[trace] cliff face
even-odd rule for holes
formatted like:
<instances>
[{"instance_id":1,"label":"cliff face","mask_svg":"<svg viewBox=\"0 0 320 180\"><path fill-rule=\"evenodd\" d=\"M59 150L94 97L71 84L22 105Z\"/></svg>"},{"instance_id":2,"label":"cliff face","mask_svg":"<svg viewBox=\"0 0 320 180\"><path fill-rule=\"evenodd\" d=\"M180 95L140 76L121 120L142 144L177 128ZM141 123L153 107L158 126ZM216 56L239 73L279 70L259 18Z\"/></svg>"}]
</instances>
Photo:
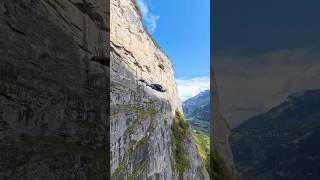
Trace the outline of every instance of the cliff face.
<instances>
[{"instance_id":1,"label":"cliff face","mask_svg":"<svg viewBox=\"0 0 320 180\"><path fill-rule=\"evenodd\" d=\"M107 145L108 133L107 112L109 101L107 96L108 88L108 69L106 61L108 14L108 5L106 0L1 0L0 5L0 132L0 179L106 179L107 165Z\"/></svg>"},{"instance_id":2,"label":"cliff face","mask_svg":"<svg viewBox=\"0 0 320 180\"><path fill-rule=\"evenodd\" d=\"M111 0L111 87L111 165L112 179L158 179L208 179L208 175L199 158L190 129L177 123L181 119L179 113L175 113L181 110L181 103L179 99L173 72L173 66L166 54L161 50L146 31L143 26L139 12L133 2L129 0ZM162 88L155 88L157 83ZM183 136L177 133L181 131Z\"/></svg>"},{"instance_id":3,"label":"cliff face","mask_svg":"<svg viewBox=\"0 0 320 180\"><path fill-rule=\"evenodd\" d=\"M213 69L211 69L212 76L211 77L211 94L212 92L211 101L211 123L210 132L211 136L210 151L211 158L210 159L210 163L212 175L216 179L236 179L236 170L234 165L233 156L230 146L229 141L230 132L230 128L227 122L223 117L220 112L219 107L219 97Z\"/></svg>"},{"instance_id":4,"label":"cliff face","mask_svg":"<svg viewBox=\"0 0 320 180\"><path fill-rule=\"evenodd\" d=\"M155 83L160 84L167 89L167 93L161 93L161 97L169 100L173 107L173 111L177 109L181 110L181 104L175 82L173 72L173 65L166 54L163 52L157 44L150 36L143 26L140 14L134 2L130 0L111 0L111 23L110 36L112 49L114 49L118 54L122 55L122 60L127 70L133 74L138 79L144 79L148 84Z\"/></svg>"}]
</instances>

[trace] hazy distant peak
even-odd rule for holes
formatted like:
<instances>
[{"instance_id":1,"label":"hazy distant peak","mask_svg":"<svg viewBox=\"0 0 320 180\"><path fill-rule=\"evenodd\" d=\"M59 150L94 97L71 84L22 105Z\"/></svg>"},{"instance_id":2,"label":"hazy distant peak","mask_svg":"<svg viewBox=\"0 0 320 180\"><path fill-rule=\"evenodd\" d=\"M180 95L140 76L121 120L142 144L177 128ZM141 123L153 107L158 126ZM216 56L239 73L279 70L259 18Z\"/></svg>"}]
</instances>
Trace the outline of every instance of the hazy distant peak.
<instances>
[{"instance_id":1,"label":"hazy distant peak","mask_svg":"<svg viewBox=\"0 0 320 180\"><path fill-rule=\"evenodd\" d=\"M210 95L210 90L205 90L201 92L197 95L196 96Z\"/></svg>"},{"instance_id":2,"label":"hazy distant peak","mask_svg":"<svg viewBox=\"0 0 320 180\"><path fill-rule=\"evenodd\" d=\"M305 90L299 91L287 97L287 100L300 99L298 98L308 97L312 97L316 95L319 95L320 93L320 89L307 89L309 90Z\"/></svg>"},{"instance_id":3,"label":"hazy distant peak","mask_svg":"<svg viewBox=\"0 0 320 180\"><path fill-rule=\"evenodd\" d=\"M204 99L208 99L209 101L210 97L209 99L210 94L210 90L205 90L203 91L202 91L198 94L184 101L184 103L187 102L185 103L195 100Z\"/></svg>"}]
</instances>

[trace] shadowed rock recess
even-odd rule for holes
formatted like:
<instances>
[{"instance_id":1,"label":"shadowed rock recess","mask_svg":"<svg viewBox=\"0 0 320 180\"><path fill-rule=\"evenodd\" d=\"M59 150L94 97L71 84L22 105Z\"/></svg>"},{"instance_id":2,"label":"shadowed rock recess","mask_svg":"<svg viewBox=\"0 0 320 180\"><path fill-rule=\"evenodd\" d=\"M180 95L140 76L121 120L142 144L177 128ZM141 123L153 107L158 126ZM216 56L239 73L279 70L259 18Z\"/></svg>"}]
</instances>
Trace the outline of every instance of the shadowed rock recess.
<instances>
[{"instance_id":1,"label":"shadowed rock recess","mask_svg":"<svg viewBox=\"0 0 320 180\"><path fill-rule=\"evenodd\" d=\"M181 114L182 110L173 73L173 65L167 56L159 47L145 29L141 21L141 17L134 1L128 0L111 0L110 12L111 16L111 26L110 30L111 48L111 121L110 125L111 131L110 143L111 149L111 179L121 180L126 179L133 180L137 179L168 180L194 180L209 179L208 174L198 155L190 127Z\"/></svg>"},{"instance_id":2,"label":"shadowed rock recess","mask_svg":"<svg viewBox=\"0 0 320 180\"><path fill-rule=\"evenodd\" d=\"M109 107L108 86L109 73L107 51L109 4L104 0L0 0L0 7L0 144L0 179L106 179L109 162L107 161L108 151L107 142L108 138L108 111Z\"/></svg>"},{"instance_id":3,"label":"shadowed rock recess","mask_svg":"<svg viewBox=\"0 0 320 180\"><path fill-rule=\"evenodd\" d=\"M228 122L224 118L220 112L219 96L217 88L213 66L211 66L211 86L210 84L211 92L211 100L210 104L211 108L210 114L211 112L210 135L211 139L210 140L210 175L211 179L228 180L237 179L237 174L233 159L233 155L229 144L230 128Z\"/></svg>"}]
</instances>

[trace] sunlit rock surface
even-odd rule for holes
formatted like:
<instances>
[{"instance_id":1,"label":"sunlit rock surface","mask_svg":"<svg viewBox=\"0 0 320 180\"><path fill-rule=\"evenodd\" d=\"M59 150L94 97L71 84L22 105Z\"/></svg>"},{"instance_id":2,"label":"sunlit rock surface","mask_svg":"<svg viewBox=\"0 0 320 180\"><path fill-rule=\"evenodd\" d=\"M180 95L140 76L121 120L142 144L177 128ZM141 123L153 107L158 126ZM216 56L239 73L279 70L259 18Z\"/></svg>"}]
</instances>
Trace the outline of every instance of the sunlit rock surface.
<instances>
[{"instance_id":1,"label":"sunlit rock surface","mask_svg":"<svg viewBox=\"0 0 320 180\"><path fill-rule=\"evenodd\" d=\"M140 15L133 1L127 0L111 0L111 100L111 169L112 175L111 179L152 179L156 180L187 179L193 180L202 179L209 179L208 174L202 164L196 149L190 128L187 129L187 135L183 141L183 154L187 159L183 173L179 173L179 169L174 156L175 146L172 135L172 126L175 110L182 111L173 72L173 66L168 57L153 40L142 25ZM157 91L146 84L159 84L166 90L165 92Z\"/></svg>"}]
</instances>

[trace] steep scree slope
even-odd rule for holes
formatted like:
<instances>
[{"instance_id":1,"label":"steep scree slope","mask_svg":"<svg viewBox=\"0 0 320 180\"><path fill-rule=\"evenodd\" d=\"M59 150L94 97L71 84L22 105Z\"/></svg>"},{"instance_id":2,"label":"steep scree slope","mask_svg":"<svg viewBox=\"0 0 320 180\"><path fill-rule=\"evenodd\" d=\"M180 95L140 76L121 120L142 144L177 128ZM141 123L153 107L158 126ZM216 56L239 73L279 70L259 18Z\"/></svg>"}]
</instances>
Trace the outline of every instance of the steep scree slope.
<instances>
[{"instance_id":1,"label":"steep scree slope","mask_svg":"<svg viewBox=\"0 0 320 180\"><path fill-rule=\"evenodd\" d=\"M177 118L178 111L181 111L181 103L178 96L177 88L175 83L172 64L165 53L161 50L146 31L141 22L141 16L133 1L129 0L111 0L111 102L111 169L112 175L111 179L157 179L183 179L187 180L208 179L208 174L202 164L196 149L190 128L185 125L183 118ZM161 92L151 88L145 84L159 84L167 90L166 92Z\"/></svg>"}]
</instances>

